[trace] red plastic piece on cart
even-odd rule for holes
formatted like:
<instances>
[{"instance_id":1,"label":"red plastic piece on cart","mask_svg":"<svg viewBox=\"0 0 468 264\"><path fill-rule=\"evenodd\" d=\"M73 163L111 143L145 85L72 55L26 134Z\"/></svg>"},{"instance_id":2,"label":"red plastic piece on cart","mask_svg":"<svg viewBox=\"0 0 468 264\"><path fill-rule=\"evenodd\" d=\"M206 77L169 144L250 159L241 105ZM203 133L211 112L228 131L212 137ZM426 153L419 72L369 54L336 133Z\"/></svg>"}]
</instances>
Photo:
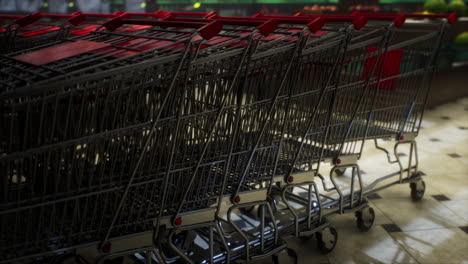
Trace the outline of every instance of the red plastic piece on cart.
<instances>
[{"instance_id":1,"label":"red plastic piece on cart","mask_svg":"<svg viewBox=\"0 0 468 264\"><path fill-rule=\"evenodd\" d=\"M404 136L402 134L400 137L399 135L399 140L404 140Z\"/></svg>"},{"instance_id":2,"label":"red plastic piece on cart","mask_svg":"<svg viewBox=\"0 0 468 264\"><path fill-rule=\"evenodd\" d=\"M403 15L400 15L396 17L393 21L394 25L398 28L400 28L405 23L406 19L407 18Z\"/></svg>"},{"instance_id":3,"label":"red plastic piece on cart","mask_svg":"<svg viewBox=\"0 0 468 264\"><path fill-rule=\"evenodd\" d=\"M277 20L271 19L269 20L257 27L261 33L265 36L267 36L269 35L277 29L278 25L278 24Z\"/></svg>"},{"instance_id":4,"label":"red plastic piece on cart","mask_svg":"<svg viewBox=\"0 0 468 264\"><path fill-rule=\"evenodd\" d=\"M293 176L289 176L287 180L289 182L287 183L292 183L294 181L294 177Z\"/></svg>"},{"instance_id":5,"label":"red plastic piece on cart","mask_svg":"<svg viewBox=\"0 0 468 264\"><path fill-rule=\"evenodd\" d=\"M218 21L213 21L202 27L197 30L198 33L206 40L208 40L212 38L218 34L222 29L222 24Z\"/></svg>"},{"instance_id":6,"label":"red plastic piece on cart","mask_svg":"<svg viewBox=\"0 0 468 264\"><path fill-rule=\"evenodd\" d=\"M68 22L75 26L79 25L80 24L85 21L85 15L82 13L78 11L79 12L74 12L68 20Z\"/></svg>"},{"instance_id":7,"label":"red plastic piece on cart","mask_svg":"<svg viewBox=\"0 0 468 264\"><path fill-rule=\"evenodd\" d=\"M384 61L383 56L380 56L378 63L377 60L377 55L368 57L364 63L364 67L361 79L367 79L372 73L376 78L381 71L381 77L386 79L377 84L374 84L373 87L377 87L382 90L395 90L397 87L397 83L398 79L393 76L397 76L400 72L401 63L403 55L403 50L399 49L393 49L395 50L388 51L386 55ZM368 47L365 53L377 53L380 49L377 47ZM395 78L388 78L393 77Z\"/></svg>"},{"instance_id":8,"label":"red plastic piece on cart","mask_svg":"<svg viewBox=\"0 0 468 264\"><path fill-rule=\"evenodd\" d=\"M458 14L454 12L450 14L449 14L447 18L447 21L451 24L455 23L456 22L458 18Z\"/></svg>"},{"instance_id":9,"label":"red plastic piece on cart","mask_svg":"<svg viewBox=\"0 0 468 264\"><path fill-rule=\"evenodd\" d=\"M110 46L110 44L106 43L93 42L93 41L80 40L75 42L70 43L54 47L44 49L33 52L26 54L13 57L17 60L38 66L50 63L56 61L71 57L99 49Z\"/></svg>"},{"instance_id":10,"label":"red plastic piece on cart","mask_svg":"<svg viewBox=\"0 0 468 264\"><path fill-rule=\"evenodd\" d=\"M179 226L183 223L182 219L180 218L176 218L174 221L174 225Z\"/></svg>"},{"instance_id":11,"label":"red plastic piece on cart","mask_svg":"<svg viewBox=\"0 0 468 264\"><path fill-rule=\"evenodd\" d=\"M118 28L123 25L123 21L121 16L119 16L111 19L103 23L103 26L109 30L109 31L113 31L117 29ZM125 16L125 14L122 15Z\"/></svg>"},{"instance_id":12,"label":"red plastic piece on cart","mask_svg":"<svg viewBox=\"0 0 468 264\"><path fill-rule=\"evenodd\" d=\"M352 22L355 28L355 29L359 30L363 28L367 23L367 18L363 16L361 16L359 17Z\"/></svg>"},{"instance_id":13,"label":"red plastic piece on cart","mask_svg":"<svg viewBox=\"0 0 468 264\"><path fill-rule=\"evenodd\" d=\"M307 25L311 32L316 33L322 29L325 24L325 19L318 17L308 24Z\"/></svg>"},{"instance_id":14,"label":"red plastic piece on cart","mask_svg":"<svg viewBox=\"0 0 468 264\"><path fill-rule=\"evenodd\" d=\"M42 15L41 14L40 12L36 12L22 17L21 17L15 20L14 22L20 26L24 27L33 23L40 19Z\"/></svg>"},{"instance_id":15,"label":"red plastic piece on cart","mask_svg":"<svg viewBox=\"0 0 468 264\"><path fill-rule=\"evenodd\" d=\"M335 163L339 165L339 163L340 165L342 161L341 160L341 159L336 159L336 162Z\"/></svg>"},{"instance_id":16,"label":"red plastic piece on cart","mask_svg":"<svg viewBox=\"0 0 468 264\"><path fill-rule=\"evenodd\" d=\"M111 252L112 250L112 244L109 242L102 246L102 252L106 254Z\"/></svg>"},{"instance_id":17,"label":"red plastic piece on cart","mask_svg":"<svg viewBox=\"0 0 468 264\"><path fill-rule=\"evenodd\" d=\"M237 204L238 203L240 203L241 199L239 196L236 196L233 200L233 202Z\"/></svg>"},{"instance_id":18,"label":"red plastic piece on cart","mask_svg":"<svg viewBox=\"0 0 468 264\"><path fill-rule=\"evenodd\" d=\"M252 16L254 18L260 17L262 17L264 16L260 13L257 13Z\"/></svg>"}]
</instances>

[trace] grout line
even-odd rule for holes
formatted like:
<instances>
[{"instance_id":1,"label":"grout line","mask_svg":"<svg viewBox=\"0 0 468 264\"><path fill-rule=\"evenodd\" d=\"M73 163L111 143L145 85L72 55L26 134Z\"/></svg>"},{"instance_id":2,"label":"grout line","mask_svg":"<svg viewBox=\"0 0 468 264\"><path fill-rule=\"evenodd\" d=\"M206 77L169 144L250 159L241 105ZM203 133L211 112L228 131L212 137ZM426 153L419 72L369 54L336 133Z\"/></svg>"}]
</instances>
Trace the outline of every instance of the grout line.
<instances>
[{"instance_id":1,"label":"grout line","mask_svg":"<svg viewBox=\"0 0 468 264\"><path fill-rule=\"evenodd\" d=\"M398 246L400 248L404 250L417 264L421 264L417 259L407 248L406 246L401 243L390 233L386 232ZM404 231L402 232L396 232L399 233L403 233Z\"/></svg>"}]
</instances>

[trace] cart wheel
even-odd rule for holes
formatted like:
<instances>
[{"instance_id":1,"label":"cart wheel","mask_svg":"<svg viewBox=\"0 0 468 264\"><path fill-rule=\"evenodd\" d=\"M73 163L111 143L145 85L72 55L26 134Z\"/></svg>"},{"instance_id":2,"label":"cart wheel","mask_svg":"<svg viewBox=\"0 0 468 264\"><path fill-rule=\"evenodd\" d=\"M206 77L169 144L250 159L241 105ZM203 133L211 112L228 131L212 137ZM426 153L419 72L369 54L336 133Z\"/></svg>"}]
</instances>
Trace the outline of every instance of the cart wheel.
<instances>
[{"instance_id":1,"label":"cart wheel","mask_svg":"<svg viewBox=\"0 0 468 264\"><path fill-rule=\"evenodd\" d=\"M344 169L335 169L334 171L337 176L343 176L345 174L346 170L346 168L342 168Z\"/></svg>"},{"instance_id":2,"label":"cart wheel","mask_svg":"<svg viewBox=\"0 0 468 264\"><path fill-rule=\"evenodd\" d=\"M375 212L373 208L371 207L367 207L355 212L355 215L357 219L357 226L360 231L368 231L373 225L375 218Z\"/></svg>"},{"instance_id":3,"label":"cart wheel","mask_svg":"<svg viewBox=\"0 0 468 264\"><path fill-rule=\"evenodd\" d=\"M411 193L411 197L413 201L419 201L423 198L425 191L425 182L422 180L418 180L420 181L412 182L410 183Z\"/></svg>"},{"instance_id":4,"label":"cart wheel","mask_svg":"<svg viewBox=\"0 0 468 264\"><path fill-rule=\"evenodd\" d=\"M286 249L272 256L272 263L275 264L296 264L298 263L298 259L297 254L293 249L289 248Z\"/></svg>"},{"instance_id":5,"label":"cart wheel","mask_svg":"<svg viewBox=\"0 0 468 264\"><path fill-rule=\"evenodd\" d=\"M338 237L338 235L336 229L330 226L329 226L316 233L317 243L318 248L323 254L327 254L331 252L335 247L337 243Z\"/></svg>"}]
</instances>

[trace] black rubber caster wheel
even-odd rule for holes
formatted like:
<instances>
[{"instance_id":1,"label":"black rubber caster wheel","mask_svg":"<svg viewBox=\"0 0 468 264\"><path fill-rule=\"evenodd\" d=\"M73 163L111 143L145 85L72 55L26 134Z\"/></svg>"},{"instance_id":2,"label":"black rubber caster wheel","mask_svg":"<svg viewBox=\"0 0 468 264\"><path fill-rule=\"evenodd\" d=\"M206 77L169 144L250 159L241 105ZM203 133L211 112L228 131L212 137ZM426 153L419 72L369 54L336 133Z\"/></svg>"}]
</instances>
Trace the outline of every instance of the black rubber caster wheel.
<instances>
[{"instance_id":1,"label":"black rubber caster wheel","mask_svg":"<svg viewBox=\"0 0 468 264\"><path fill-rule=\"evenodd\" d=\"M420 181L412 182L410 183L411 193L411 197L413 201L419 201L423 198L425 191L425 182L422 180L418 180Z\"/></svg>"},{"instance_id":2,"label":"black rubber caster wheel","mask_svg":"<svg viewBox=\"0 0 468 264\"><path fill-rule=\"evenodd\" d=\"M364 232L369 230L372 228L375 218L375 213L374 209L370 207L367 207L355 212L355 214L357 222L357 226L359 230Z\"/></svg>"},{"instance_id":3,"label":"black rubber caster wheel","mask_svg":"<svg viewBox=\"0 0 468 264\"><path fill-rule=\"evenodd\" d=\"M297 253L292 249L288 248L272 256L272 263L275 264L297 264L298 262L298 258Z\"/></svg>"},{"instance_id":4,"label":"black rubber caster wheel","mask_svg":"<svg viewBox=\"0 0 468 264\"><path fill-rule=\"evenodd\" d=\"M318 248L323 254L327 254L331 252L335 247L337 243L338 237L338 235L336 229L330 226L329 226L316 233L317 242L317 246Z\"/></svg>"},{"instance_id":5,"label":"black rubber caster wheel","mask_svg":"<svg viewBox=\"0 0 468 264\"><path fill-rule=\"evenodd\" d=\"M337 176L343 176L346 172L346 168L342 169L335 169L334 172Z\"/></svg>"}]
</instances>

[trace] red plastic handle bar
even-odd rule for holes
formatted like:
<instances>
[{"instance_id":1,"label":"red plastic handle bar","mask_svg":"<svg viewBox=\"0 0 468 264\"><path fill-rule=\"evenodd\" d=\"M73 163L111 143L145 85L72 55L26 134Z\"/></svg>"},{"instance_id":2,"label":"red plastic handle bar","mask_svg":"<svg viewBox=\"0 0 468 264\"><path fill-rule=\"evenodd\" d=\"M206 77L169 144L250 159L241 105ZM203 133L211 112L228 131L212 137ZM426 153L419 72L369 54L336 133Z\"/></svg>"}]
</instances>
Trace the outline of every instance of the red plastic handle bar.
<instances>
[{"instance_id":1,"label":"red plastic handle bar","mask_svg":"<svg viewBox=\"0 0 468 264\"><path fill-rule=\"evenodd\" d=\"M258 13L253 16L256 18L271 18L278 19L280 23L308 23L304 21L310 21L310 19L316 19L321 18L315 22L317 28L321 24L328 22L351 22L357 30L362 29L367 23L366 17L362 16L335 15L315 15L293 16L266 16ZM309 20L303 20L307 18Z\"/></svg>"},{"instance_id":2,"label":"red plastic handle bar","mask_svg":"<svg viewBox=\"0 0 468 264\"><path fill-rule=\"evenodd\" d=\"M126 19L121 17L117 17L103 23L103 26L112 31L118 28L124 24L147 25L165 27L196 28L197 32L205 39L210 39L218 34L222 29L222 24L217 21L211 21L207 20L208 23L191 22L175 21L146 20L144 19Z\"/></svg>"},{"instance_id":3,"label":"red plastic handle bar","mask_svg":"<svg viewBox=\"0 0 468 264\"><path fill-rule=\"evenodd\" d=\"M271 16L271 18L266 16L262 17L256 16L250 18L240 17L229 17L213 16L209 18L212 19L218 19L241 20L247 20L251 19L255 20L266 21L273 19L276 23L281 24L279 23L294 24L304 24L309 27L310 30L315 33L324 27L325 21L324 19L316 18L299 18L287 16L283 16L284 18L278 18ZM288 19L291 18L293 19Z\"/></svg>"},{"instance_id":4,"label":"red plastic handle bar","mask_svg":"<svg viewBox=\"0 0 468 264\"><path fill-rule=\"evenodd\" d=\"M163 19L166 20L176 21L191 22L198 22L217 21L224 25L247 26L254 26L265 36L270 34L277 29L278 25L277 21L273 19L263 20L258 20L246 18L232 19L217 16L214 18L209 18L205 19L201 18L197 18L177 17L169 16Z\"/></svg>"},{"instance_id":5,"label":"red plastic handle bar","mask_svg":"<svg viewBox=\"0 0 468 264\"><path fill-rule=\"evenodd\" d=\"M28 26L29 25L35 22L41 18L41 13L37 12L33 13L28 15L22 16L19 18L14 20L15 23L22 27Z\"/></svg>"},{"instance_id":6,"label":"red plastic handle bar","mask_svg":"<svg viewBox=\"0 0 468 264\"><path fill-rule=\"evenodd\" d=\"M405 14L385 13L370 13L354 12L367 17L371 16L375 18L382 17L392 16L401 15L405 16L407 18L436 18L447 19L447 20L450 24L454 24L457 21L458 17L457 13L443 14Z\"/></svg>"},{"instance_id":7,"label":"red plastic handle bar","mask_svg":"<svg viewBox=\"0 0 468 264\"><path fill-rule=\"evenodd\" d=\"M372 20L392 20L394 24L397 28L400 28L406 21L406 16L402 14L394 14L388 13L388 15L382 15L379 13L363 13L356 11L351 14L351 15L360 16L365 16L367 19Z\"/></svg>"}]
</instances>

